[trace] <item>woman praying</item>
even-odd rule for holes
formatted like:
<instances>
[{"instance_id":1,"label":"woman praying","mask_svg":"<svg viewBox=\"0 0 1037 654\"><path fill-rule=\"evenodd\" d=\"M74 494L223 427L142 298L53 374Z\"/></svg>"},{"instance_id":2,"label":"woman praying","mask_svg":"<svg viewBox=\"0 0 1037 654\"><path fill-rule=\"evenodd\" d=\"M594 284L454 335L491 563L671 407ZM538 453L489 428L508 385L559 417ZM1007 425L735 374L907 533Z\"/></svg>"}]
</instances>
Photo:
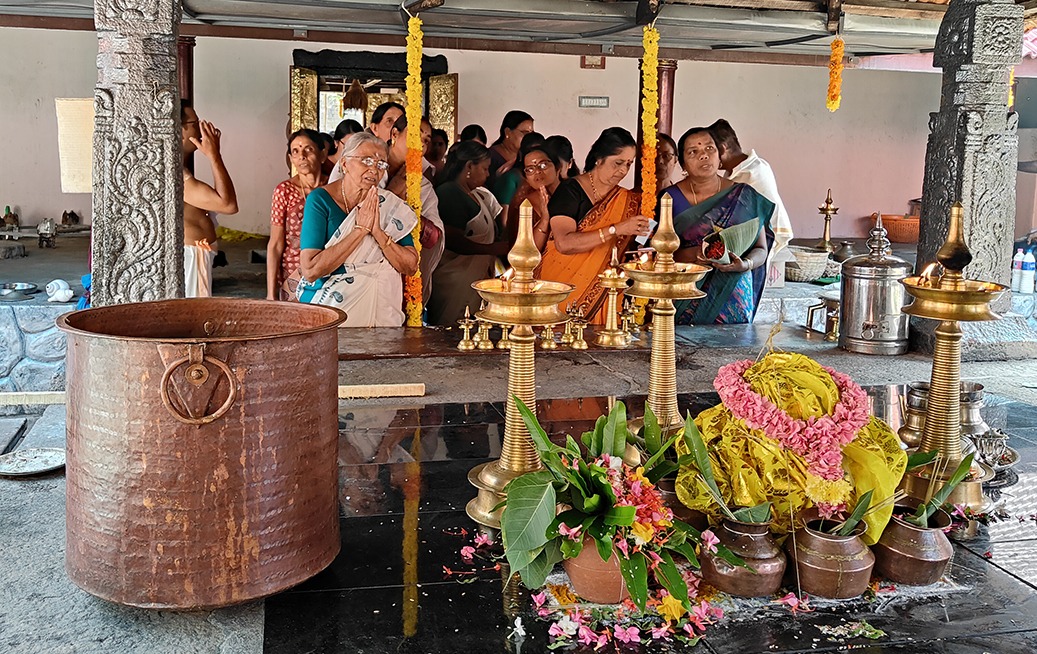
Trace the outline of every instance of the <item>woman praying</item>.
<instances>
[{"instance_id":1,"label":"woman praying","mask_svg":"<svg viewBox=\"0 0 1037 654\"><path fill-rule=\"evenodd\" d=\"M545 143L524 142L519 158L522 163L521 171L523 182L509 206L506 226L509 238L509 243L513 245L517 238L520 206L527 198L533 207L533 238L539 250L543 253L550 235L550 224L551 216L548 206L548 202L561 183L560 173L561 163L556 152Z\"/></svg>"},{"instance_id":2,"label":"woman praying","mask_svg":"<svg viewBox=\"0 0 1037 654\"><path fill-rule=\"evenodd\" d=\"M472 282L494 276L496 263L508 250L508 243L499 239L501 206L484 186L488 177L491 154L487 148L475 141L464 141L456 144L448 153L443 173L444 182L436 188L440 214L445 230L445 250L433 276L433 289L428 305L428 322L437 325L451 325L464 316L466 306L473 313L480 307L480 297L471 287Z\"/></svg>"},{"instance_id":3,"label":"woman praying","mask_svg":"<svg viewBox=\"0 0 1037 654\"><path fill-rule=\"evenodd\" d=\"M300 263L300 236L306 199L313 190L326 183L321 170L325 157L319 133L310 129L302 129L290 134L288 141L288 154L291 164L298 171L296 175L280 183L274 190L271 203L271 229L267 247L267 300L286 300L295 298L282 286L298 270Z\"/></svg>"},{"instance_id":4,"label":"woman praying","mask_svg":"<svg viewBox=\"0 0 1037 654\"><path fill-rule=\"evenodd\" d=\"M494 190L497 179L512 168L515 164L521 145L524 136L534 131L534 124L533 119L527 112L512 110L507 113L503 119L500 127L498 139L490 146L489 178L486 187ZM497 200L504 204L510 203L510 196L503 200L497 195Z\"/></svg>"},{"instance_id":5,"label":"woman praying","mask_svg":"<svg viewBox=\"0 0 1037 654\"><path fill-rule=\"evenodd\" d=\"M430 297L432 286L432 274L441 259L445 244L444 235L444 226L439 214L438 198L430 181L423 175L421 179L420 197L421 201L421 222L419 264L421 275L423 302L427 304ZM407 191L406 179L407 129L407 119L405 114L398 118L391 132L388 156L388 179L386 188L402 200L406 201Z\"/></svg>"},{"instance_id":6,"label":"woman praying","mask_svg":"<svg viewBox=\"0 0 1037 654\"><path fill-rule=\"evenodd\" d=\"M394 194L378 189L378 183L388 167L386 143L367 132L352 135L346 140L341 157L344 178L311 192L306 202L300 242L302 279L296 292L300 301L337 307L347 313L346 327L400 326L404 320L402 275L411 275L418 269L418 259L411 233L418 220L412 210Z\"/></svg>"},{"instance_id":7,"label":"woman praying","mask_svg":"<svg viewBox=\"0 0 1037 654\"><path fill-rule=\"evenodd\" d=\"M719 175L720 161L716 142L707 127L695 127L684 133L677 144L678 159L687 176L664 191L673 199L674 226L682 244L674 257L679 261L695 263L713 268L698 286L707 295L701 299L675 301L677 324L730 324L751 322L762 297L768 251L774 239L770 224L775 205L746 184L734 183ZM702 249L703 240L717 229L723 229L750 222L757 221L756 237L745 251L728 253L731 262L725 264L707 260Z\"/></svg>"},{"instance_id":8,"label":"woman praying","mask_svg":"<svg viewBox=\"0 0 1037 654\"><path fill-rule=\"evenodd\" d=\"M585 172L561 183L548 203L552 240L547 242L539 275L541 279L567 282L577 286L568 301L583 309L584 314L596 324L605 324L600 311L606 295L597 277L610 264L613 248L622 254L636 236L649 234L649 220L640 213L640 196L618 185L628 173L636 157L636 141L626 129L613 127L602 132L591 148L586 161Z\"/></svg>"}]
</instances>

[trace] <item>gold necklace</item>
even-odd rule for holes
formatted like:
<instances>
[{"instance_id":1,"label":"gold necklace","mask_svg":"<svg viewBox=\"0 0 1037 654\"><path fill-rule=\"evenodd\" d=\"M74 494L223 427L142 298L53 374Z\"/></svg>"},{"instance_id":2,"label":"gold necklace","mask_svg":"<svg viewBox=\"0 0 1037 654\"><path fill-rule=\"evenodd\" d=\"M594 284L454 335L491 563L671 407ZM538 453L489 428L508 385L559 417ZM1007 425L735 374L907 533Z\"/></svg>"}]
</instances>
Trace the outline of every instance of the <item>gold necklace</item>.
<instances>
[{"instance_id":1,"label":"gold necklace","mask_svg":"<svg viewBox=\"0 0 1037 654\"><path fill-rule=\"evenodd\" d=\"M597 202L601 196L599 195L595 185L592 173L588 173L588 179L590 183L592 193L595 197L591 198L592 204Z\"/></svg>"},{"instance_id":2,"label":"gold necklace","mask_svg":"<svg viewBox=\"0 0 1037 654\"><path fill-rule=\"evenodd\" d=\"M693 204L696 205L700 202L699 201L695 192L693 183L689 176L688 181L689 192L690 191L692 195ZM717 182L717 186L715 191L711 194L707 198L718 193L721 187L721 180L719 176L716 177Z\"/></svg>"},{"instance_id":3,"label":"gold necklace","mask_svg":"<svg viewBox=\"0 0 1037 654\"><path fill-rule=\"evenodd\" d=\"M344 177L340 182L340 187L341 195L343 202L343 206L347 215L349 214L356 205L350 207L349 203L346 198L345 186L345 182Z\"/></svg>"}]
</instances>

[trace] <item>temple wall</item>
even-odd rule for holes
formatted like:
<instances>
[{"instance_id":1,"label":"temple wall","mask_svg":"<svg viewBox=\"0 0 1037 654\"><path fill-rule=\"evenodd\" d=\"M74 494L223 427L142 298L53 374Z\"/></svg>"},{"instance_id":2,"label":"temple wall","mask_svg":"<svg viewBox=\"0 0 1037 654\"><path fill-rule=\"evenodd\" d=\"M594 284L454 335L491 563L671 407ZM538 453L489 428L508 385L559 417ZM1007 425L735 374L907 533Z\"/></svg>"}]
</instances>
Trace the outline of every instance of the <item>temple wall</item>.
<instances>
[{"instance_id":1,"label":"temple wall","mask_svg":"<svg viewBox=\"0 0 1037 654\"><path fill-rule=\"evenodd\" d=\"M754 148L773 165L797 235L812 237L821 233L817 209L830 185L841 212L833 224L834 236L864 235L867 224L861 218L876 210L902 214L911 198L920 197L929 112L938 109L939 75L914 72L846 70L842 108L832 115L823 105L828 73L826 68L680 62L676 76L674 132L726 116L738 131L745 148ZM199 37L195 51L195 97L199 114L222 128L224 156L236 184L241 212L220 222L229 227L265 233L271 191L285 176L284 139L288 113L287 73L293 49L348 48L342 45ZM447 55L451 71L459 73L459 125L477 122L493 133L506 110L519 107L535 115L538 132L568 134L581 161L599 130L617 123L633 131L636 125L638 71L635 60L610 57L605 70L581 70L576 56L429 50ZM96 38L93 33L0 28L0 37L9 51L31 55L0 59L0 79L10 100L0 103L8 154L0 180L0 204L18 205L29 224L71 207L89 216L89 196L60 194L57 164L57 142L54 97L90 97L96 80ZM609 95L610 109L578 109L578 95Z\"/></svg>"}]
</instances>

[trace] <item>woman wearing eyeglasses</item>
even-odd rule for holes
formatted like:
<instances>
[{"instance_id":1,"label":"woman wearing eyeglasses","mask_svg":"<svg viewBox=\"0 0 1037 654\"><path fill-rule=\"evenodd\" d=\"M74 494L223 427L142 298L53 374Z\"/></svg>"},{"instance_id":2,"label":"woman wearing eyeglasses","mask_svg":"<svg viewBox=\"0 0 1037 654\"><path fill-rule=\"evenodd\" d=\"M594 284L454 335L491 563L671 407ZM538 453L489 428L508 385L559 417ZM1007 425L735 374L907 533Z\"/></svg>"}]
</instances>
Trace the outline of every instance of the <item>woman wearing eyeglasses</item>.
<instances>
[{"instance_id":1,"label":"woman wearing eyeglasses","mask_svg":"<svg viewBox=\"0 0 1037 654\"><path fill-rule=\"evenodd\" d=\"M523 182L509 206L508 211L507 229L509 237L509 243L513 245L517 238L519 212L522 203L528 199L533 209L533 238L539 250L543 252L549 239L551 214L548 209L548 202L562 181L560 174L562 165L557 152L544 141L539 143L524 143L519 155Z\"/></svg>"},{"instance_id":2,"label":"woman wearing eyeglasses","mask_svg":"<svg viewBox=\"0 0 1037 654\"><path fill-rule=\"evenodd\" d=\"M649 234L649 220L640 213L640 195L618 185L629 173L637 154L636 141L628 131L618 126L603 131L591 148L586 161L585 172L561 183L548 203L552 238L547 244L543 255L540 278L568 282L577 286L567 302L574 302L594 324L605 324L601 310L606 295L597 276L610 264L613 248L621 254L628 249L635 236Z\"/></svg>"},{"instance_id":3,"label":"woman wearing eyeglasses","mask_svg":"<svg viewBox=\"0 0 1037 654\"><path fill-rule=\"evenodd\" d=\"M662 192L673 184L671 180L677 163L677 147L675 142L672 137L664 133L658 133L656 161L656 193L661 195Z\"/></svg>"},{"instance_id":4,"label":"woman wearing eyeglasses","mask_svg":"<svg viewBox=\"0 0 1037 654\"><path fill-rule=\"evenodd\" d=\"M451 325L464 316L466 306L473 313L480 307L480 297L471 287L472 282L494 276L496 261L508 251L508 241L500 239L501 227L499 220L502 207L484 185L489 177L490 153L486 147L475 141L464 141L457 144L449 151L441 178L443 182L435 189L439 202L439 213L445 228L445 251L433 275L433 289L428 305L428 320L430 324Z\"/></svg>"},{"instance_id":5,"label":"woman wearing eyeglasses","mask_svg":"<svg viewBox=\"0 0 1037 654\"><path fill-rule=\"evenodd\" d=\"M301 279L295 292L299 301L338 307L347 313L346 327L400 326L404 320L402 275L412 275L418 268L418 257L410 234L418 219L408 205L390 192L378 189L378 183L388 167L386 143L367 132L352 135L346 140L341 157L342 179L315 190L307 198L300 240Z\"/></svg>"}]
</instances>

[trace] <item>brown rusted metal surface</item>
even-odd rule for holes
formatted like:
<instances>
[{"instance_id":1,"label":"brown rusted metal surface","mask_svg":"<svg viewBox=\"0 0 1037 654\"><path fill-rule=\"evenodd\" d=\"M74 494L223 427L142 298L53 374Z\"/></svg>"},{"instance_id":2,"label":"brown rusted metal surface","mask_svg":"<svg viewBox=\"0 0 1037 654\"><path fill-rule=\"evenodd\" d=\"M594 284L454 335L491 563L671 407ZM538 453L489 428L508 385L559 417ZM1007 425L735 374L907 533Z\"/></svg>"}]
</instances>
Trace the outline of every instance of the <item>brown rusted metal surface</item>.
<instances>
[{"instance_id":1,"label":"brown rusted metal surface","mask_svg":"<svg viewBox=\"0 0 1037 654\"><path fill-rule=\"evenodd\" d=\"M346 316L336 309L293 303L207 298L110 306L71 313L58 319L58 326L67 333L67 571L76 586L112 602L144 607L190 609L226 606L278 592L311 577L332 562L340 547L337 500L337 327Z\"/></svg>"},{"instance_id":2,"label":"brown rusted metal surface","mask_svg":"<svg viewBox=\"0 0 1037 654\"><path fill-rule=\"evenodd\" d=\"M720 542L745 561L753 570L734 566L708 551L703 553L700 560L703 580L720 590L739 597L759 597L772 595L780 588L786 567L786 558L770 533L770 523L746 523L724 519L715 531Z\"/></svg>"},{"instance_id":3,"label":"brown rusted metal surface","mask_svg":"<svg viewBox=\"0 0 1037 654\"><path fill-rule=\"evenodd\" d=\"M850 536L839 536L822 531L823 523L814 519L795 532L795 537L786 539L784 548L789 556L789 566L797 572L800 589L810 595L835 599L846 599L858 596L866 591L870 583L872 570L875 564L875 557L859 536L867 529L862 522ZM833 526L835 521L828 521Z\"/></svg>"}]
</instances>

